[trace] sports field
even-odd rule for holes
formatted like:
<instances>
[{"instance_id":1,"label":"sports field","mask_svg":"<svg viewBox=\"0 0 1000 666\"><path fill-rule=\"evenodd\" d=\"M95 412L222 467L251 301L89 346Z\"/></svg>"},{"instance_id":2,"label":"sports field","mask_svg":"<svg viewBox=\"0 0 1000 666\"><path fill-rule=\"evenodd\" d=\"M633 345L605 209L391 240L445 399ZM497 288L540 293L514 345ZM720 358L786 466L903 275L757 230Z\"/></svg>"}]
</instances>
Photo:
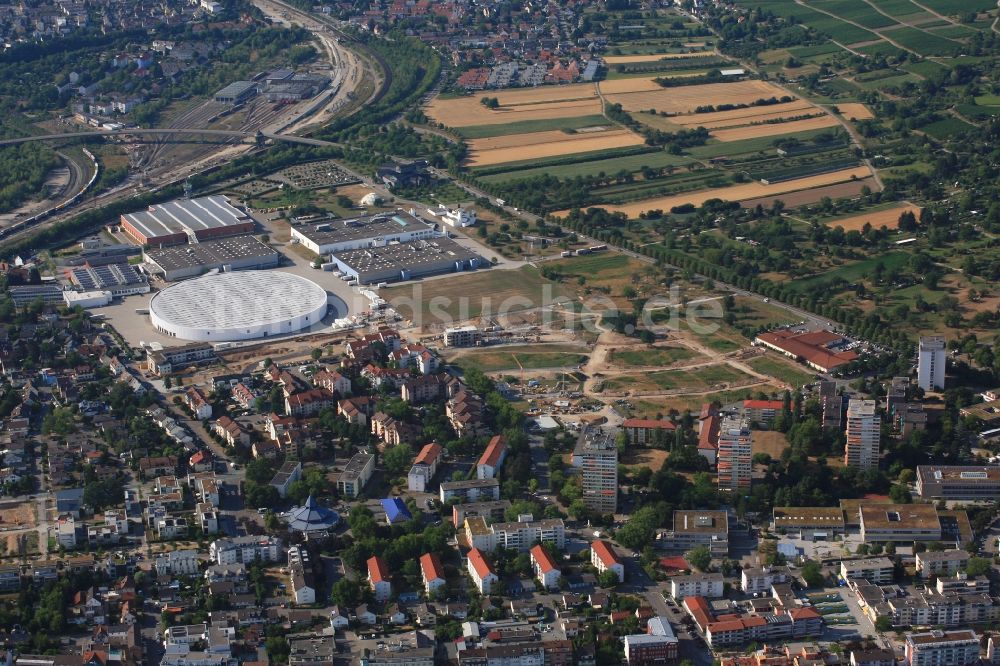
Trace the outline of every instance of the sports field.
<instances>
[{"instance_id":1,"label":"sports field","mask_svg":"<svg viewBox=\"0 0 1000 666\"><path fill-rule=\"evenodd\" d=\"M869 177L870 173L867 167L854 167L823 174L766 185L756 182L698 191L683 194L657 198L621 205L604 205L594 206L613 212L623 212L630 218L637 218L641 213L652 210L668 211L672 208L688 204L700 206L706 201L714 198L732 201L740 201L812 188ZM558 211L555 215L564 215L569 211Z\"/></svg>"}]
</instances>

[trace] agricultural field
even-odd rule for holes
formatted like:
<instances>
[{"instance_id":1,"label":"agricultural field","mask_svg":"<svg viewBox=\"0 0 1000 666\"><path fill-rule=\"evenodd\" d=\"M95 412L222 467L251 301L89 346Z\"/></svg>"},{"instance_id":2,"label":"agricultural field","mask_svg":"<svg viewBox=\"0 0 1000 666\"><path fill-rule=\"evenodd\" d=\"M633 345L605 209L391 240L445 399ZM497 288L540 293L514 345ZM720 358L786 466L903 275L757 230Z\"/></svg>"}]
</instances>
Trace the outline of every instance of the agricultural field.
<instances>
[{"instance_id":1,"label":"agricultural field","mask_svg":"<svg viewBox=\"0 0 1000 666\"><path fill-rule=\"evenodd\" d=\"M650 210L669 211L674 208L686 205L700 206L710 199L721 199L731 201L741 201L802 190L869 177L870 173L867 167L853 167L828 173L766 185L757 182L697 191L679 195L651 199L623 205L611 205L597 206L612 212L622 212L632 219ZM560 211L561 214L565 215L569 211Z\"/></svg>"},{"instance_id":2,"label":"agricultural field","mask_svg":"<svg viewBox=\"0 0 1000 666\"><path fill-rule=\"evenodd\" d=\"M712 136L722 142L730 142L759 137L771 137L794 133L837 127L840 123L830 115L822 115L811 118L778 123L746 126L712 131Z\"/></svg>"},{"instance_id":3,"label":"agricultural field","mask_svg":"<svg viewBox=\"0 0 1000 666\"><path fill-rule=\"evenodd\" d=\"M541 86L537 88L490 91L486 94L452 99L435 98L428 106L426 112L431 119L450 128L458 128L489 125L505 125L513 123L602 115L603 110L594 84L574 84L562 86ZM497 108L489 108L480 101L484 97L496 98L498 104Z\"/></svg>"},{"instance_id":4,"label":"agricultural field","mask_svg":"<svg viewBox=\"0 0 1000 666\"><path fill-rule=\"evenodd\" d=\"M469 150L468 164L473 167L488 166L528 159L538 159L598 151L625 146L637 146L645 144L643 138L637 134L628 130L598 127L591 131L579 131L570 134L560 131L536 132L472 140L468 142Z\"/></svg>"},{"instance_id":5,"label":"agricultural field","mask_svg":"<svg viewBox=\"0 0 1000 666\"><path fill-rule=\"evenodd\" d=\"M863 120L872 119L875 117L871 110L866 105L859 103L845 103L837 105L838 109L843 116L850 120Z\"/></svg>"},{"instance_id":6,"label":"agricultural field","mask_svg":"<svg viewBox=\"0 0 1000 666\"><path fill-rule=\"evenodd\" d=\"M606 92L607 83L601 83L601 89L607 102L621 104L625 111L645 111L651 109L672 114L693 113L697 107L709 104L748 104L762 98L781 97L787 94L782 89L763 81L753 80L685 86L670 88L652 88L639 78L610 82L616 84L613 92ZM631 89L621 84L635 82Z\"/></svg>"},{"instance_id":7,"label":"agricultural field","mask_svg":"<svg viewBox=\"0 0 1000 666\"><path fill-rule=\"evenodd\" d=\"M884 226L890 229L898 228L900 215L908 211L912 212L919 217L921 209L916 206L901 204L893 204L888 207L870 211L859 215L853 215L846 217L823 220L824 224L830 227L840 227L847 231L860 231L867 225L877 229Z\"/></svg>"}]
</instances>

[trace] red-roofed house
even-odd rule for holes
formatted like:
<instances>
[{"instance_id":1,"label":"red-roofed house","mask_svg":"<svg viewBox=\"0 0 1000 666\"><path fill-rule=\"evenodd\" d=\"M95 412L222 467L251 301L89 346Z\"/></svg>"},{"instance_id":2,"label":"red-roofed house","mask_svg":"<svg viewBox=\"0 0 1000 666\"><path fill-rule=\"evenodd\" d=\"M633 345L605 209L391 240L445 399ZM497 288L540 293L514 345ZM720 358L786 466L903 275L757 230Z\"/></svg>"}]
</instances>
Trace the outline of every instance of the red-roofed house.
<instances>
[{"instance_id":1,"label":"red-roofed house","mask_svg":"<svg viewBox=\"0 0 1000 666\"><path fill-rule=\"evenodd\" d=\"M194 414L196 418L200 420L210 418L212 414L212 405L208 401L203 392L198 388L193 386L188 388L185 394L185 403Z\"/></svg>"},{"instance_id":2,"label":"red-roofed house","mask_svg":"<svg viewBox=\"0 0 1000 666\"><path fill-rule=\"evenodd\" d=\"M532 566L536 576L545 588L550 589L557 589L559 585L559 580L562 574L551 557L541 544L537 544L530 549L530 557Z\"/></svg>"},{"instance_id":3,"label":"red-roofed house","mask_svg":"<svg viewBox=\"0 0 1000 666\"><path fill-rule=\"evenodd\" d=\"M816 331L808 333L796 334L789 330L778 330L759 334L754 340L754 344L772 349L822 372L830 372L857 359L858 355L853 351L833 351L829 348L844 343L844 337L828 331Z\"/></svg>"},{"instance_id":4,"label":"red-roofed house","mask_svg":"<svg viewBox=\"0 0 1000 666\"><path fill-rule=\"evenodd\" d=\"M485 595L490 593L494 585L497 583L498 579L491 566L486 560L481 551L475 548L468 552L468 571L480 592Z\"/></svg>"},{"instance_id":5,"label":"red-roofed house","mask_svg":"<svg viewBox=\"0 0 1000 666\"><path fill-rule=\"evenodd\" d=\"M408 487L409 491L424 492L436 472L437 465L442 453L442 447L435 443L431 443L424 446L416 458L408 474Z\"/></svg>"},{"instance_id":6,"label":"red-roofed house","mask_svg":"<svg viewBox=\"0 0 1000 666\"><path fill-rule=\"evenodd\" d=\"M385 562L378 556L373 556L367 560L369 584L375 595L376 601L383 603L391 597L392 589L389 572Z\"/></svg>"},{"instance_id":7,"label":"red-roofed house","mask_svg":"<svg viewBox=\"0 0 1000 666\"><path fill-rule=\"evenodd\" d=\"M210 471L213 466L213 459L211 453L206 450L199 450L189 457L189 466L192 470L197 472Z\"/></svg>"},{"instance_id":8,"label":"red-roofed house","mask_svg":"<svg viewBox=\"0 0 1000 666\"><path fill-rule=\"evenodd\" d=\"M488 479L495 478L496 474L502 466L506 456L507 450L505 438L501 435L497 435L492 438L477 464L477 479Z\"/></svg>"},{"instance_id":9,"label":"red-roofed house","mask_svg":"<svg viewBox=\"0 0 1000 666\"><path fill-rule=\"evenodd\" d=\"M668 420L630 418L625 420L622 425L628 439L629 444L643 446L652 444L657 437L664 438L668 432L673 432L676 428L675 424Z\"/></svg>"},{"instance_id":10,"label":"red-roofed house","mask_svg":"<svg viewBox=\"0 0 1000 666\"><path fill-rule=\"evenodd\" d=\"M420 561L424 586L426 594L430 597L439 589L445 585L446 581L443 567L437 555L433 553L427 553L420 556Z\"/></svg>"},{"instance_id":11,"label":"red-roofed house","mask_svg":"<svg viewBox=\"0 0 1000 666\"><path fill-rule=\"evenodd\" d=\"M600 573L611 570L617 575L619 583L624 582L625 575L624 566L608 543L604 541L594 541L591 545L591 562Z\"/></svg>"}]
</instances>

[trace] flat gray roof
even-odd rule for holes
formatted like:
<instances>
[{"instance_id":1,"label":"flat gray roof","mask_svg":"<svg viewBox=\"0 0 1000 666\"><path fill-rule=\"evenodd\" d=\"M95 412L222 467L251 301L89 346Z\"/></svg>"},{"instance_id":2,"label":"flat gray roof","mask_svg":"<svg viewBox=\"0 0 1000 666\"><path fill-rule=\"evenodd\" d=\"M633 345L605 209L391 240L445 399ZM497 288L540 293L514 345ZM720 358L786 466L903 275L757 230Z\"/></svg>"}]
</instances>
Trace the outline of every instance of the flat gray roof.
<instances>
[{"instance_id":1,"label":"flat gray roof","mask_svg":"<svg viewBox=\"0 0 1000 666\"><path fill-rule=\"evenodd\" d=\"M243 223L248 219L246 214L232 206L226 197L219 195L193 199L181 199L162 204L153 205L148 210L124 215L125 220L148 237L153 237L230 226Z\"/></svg>"},{"instance_id":2,"label":"flat gray roof","mask_svg":"<svg viewBox=\"0 0 1000 666\"><path fill-rule=\"evenodd\" d=\"M450 239L442 237L438 238L391 244L383 246L337 252L332 255L360 275L378 271L410 269L433 265L445 262L469 262L481 256Z\"/></svg>"},{"instance_id":3,"label":"flat gray roof","mask_svg":"<svg viewBox=\"0 0 1000 666\"><path fill-rule=\"evenodd\" d=\"M405 212L398 212L347 219L328 219L292 227L304 237L320 246L362 239L371 239L403 233L431 230L432 226Z\"/></svg>"},{"instance_id":4,"label":"flat gray roof","mask_svg":"<svg viewBox=\"0 0 1000 666\"><path fill-rule=\"evenodd\" d=\"M166 271L171 271L190 267L216 265L247 258L264 258L276 255L277 251L252 236L237 236L227 238L183 245L151 249L145 252L147 258Z\"/></svg>"},{"instance_id":5,"label":"flat gray roof","mask_svg":"<svg viewBox=\"0 0 1000 666\"><path fill-rule=\"evenodd\" d=\"M229 96L236 97L241 95L251 88L255 87L257 84L251 81L236 81L229 84L222 89L216 92L214 96L218 97L222 96L229 97Z\"/></svg>"}]
</instances>

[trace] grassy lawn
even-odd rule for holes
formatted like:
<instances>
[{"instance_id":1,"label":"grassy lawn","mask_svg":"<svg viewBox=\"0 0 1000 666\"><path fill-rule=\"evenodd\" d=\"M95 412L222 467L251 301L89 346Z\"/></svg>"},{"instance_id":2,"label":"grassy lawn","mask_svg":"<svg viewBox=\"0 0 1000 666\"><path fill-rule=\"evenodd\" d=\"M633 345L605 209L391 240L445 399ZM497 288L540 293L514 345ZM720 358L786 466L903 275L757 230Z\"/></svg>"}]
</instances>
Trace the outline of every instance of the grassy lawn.
<instances>
[{"instance_id":1,"label":"grassy lawn","mask_svg":"<svg viewBox=\"0 0 1000 666\"><path fill-rule=\"evenodd\" d=\"M747 364L756 371L765 374L794 387L798 387L813 381L814 375L805 368L792 362L768 353L768 355L750 360Z\"/></svg>"},{"instance_id":2,"label":"grassy lawn","mask_svg":"<svg viewBox=\"0 0 1000 666\"><path fill-rule=\"evenodd\" d=\"M530 265L515 270L488 270L392 287L382 290L382 295L402 316L425 326L429 324L447 324L505 311L512 312L536 308L542 305L546 296L550 299L569 296L563 288L541 277L539 271Z\"/></svg>"},{"instance_id":3,"label":"grassy lawn","mask_svg":"<svg viewBox=\"0 0 1000 666\"><path fill-rule=\"evenodd\" d=\"M910 260L910 254L903 252L889 252L887 254L847 264L810 278L795 280L792 285L798 291L808 290L816 285L816 283L835 278L839 278L851 283L869 273L877 263L881 262L886 269L903 266Z\"/></svg>"},{"instance_id":4,"label":"grassy lawn","mask_svg":"<svg viewBox=\"0 0 1000 666\"><path fill-rule=\"evenodd\" d=\"M499 349L486 349L465 351L454 357L451 361L464 369L477 368L484 372L494 372L506 370L553 368L572 368L587 360L586 350L568 345L529 345L520 347L510 347Z\"/></svg>"},{"instance_id":5,"label":"grassy lawn","mask_svg":"<svg viewBox=\"0 0 1000 666\"><path fill-rule=\"evenodd\" d=\"M705 390L721 384L747 380L750 376L725 364L691 369L666 370L638 375L625 375L608 379L605 383L605 388L609 390L626 390L630 389L642 391L687 389L694 390Z\"/></svg>"},{"instance_id":6,"label":"grassy lawn","mask_svg":"<svg viewBox=\"0 0 1000 666\"><path fill-rule=\"evenodd\" d=\"M685 360L695 357L696 353L686 348L680 347L672 347L668 348L658 347L641 350L630 349L613 351L608 358L611 363L621 366L631 367L654 366L667 366L679 361Z\"/></svg>"}]
</instances>

